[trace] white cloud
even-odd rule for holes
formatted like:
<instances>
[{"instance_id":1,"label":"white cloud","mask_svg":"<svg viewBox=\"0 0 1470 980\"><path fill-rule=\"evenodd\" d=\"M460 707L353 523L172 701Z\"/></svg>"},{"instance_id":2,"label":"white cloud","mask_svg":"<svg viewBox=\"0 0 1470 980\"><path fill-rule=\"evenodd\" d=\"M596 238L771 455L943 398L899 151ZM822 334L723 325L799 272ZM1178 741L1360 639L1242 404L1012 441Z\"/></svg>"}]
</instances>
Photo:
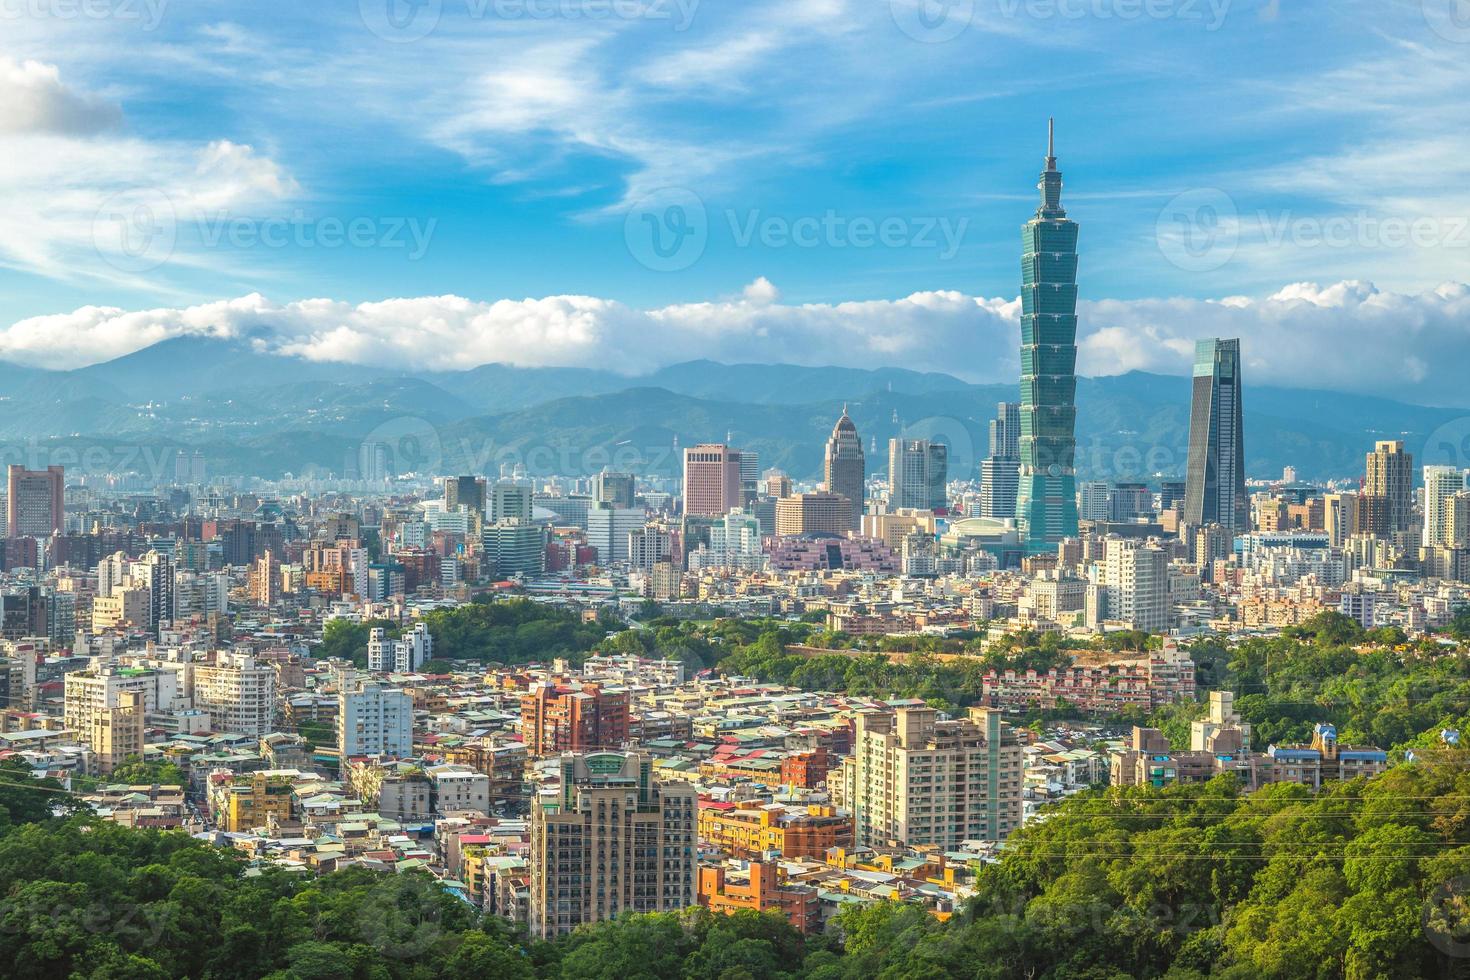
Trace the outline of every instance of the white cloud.
<instances>
[{"instance_id":1,"label":"white cloud","mask_svg":"<svg viewBox=\"0 0 1470 980\"><path fill-rule=\"evenodd\" d=\"M248 337L266 350L307 359L420 370L458 370L494 362L525 366L590 366L634 374L694 358L871 367L888 365L951 373L976 381L1006 382L1016 378L1019 301L942 291L916 293L901 299L836 303L782 304L775 286L761 277L735 299L639 310L611 300L575 295L485 302L454 296L403 298L354 305L325 298L278 304L257 294L189 308L134 311L98 307L24 320L0 332L0 357L20 363L64 368L102 361L176 335ZM1137 370L1174 374L1187 373L1196 337L1241 337L1247 382L1374 392L1427 403L1465 404L1462 379L1470 369L1470 286L1454 282L1420 294L1387 293L1368 283L1347 281L1325 286L1299 282L1260 298L1107 300L1082 305L1079 371L1094 376Z\"/></svg>"},{"instance_id":2,"label":"white cloud","mask_svg":"<svg viewBox=\"0 0 1470 980\"><path fill-rule=\"evenodd\" d=\"M0 135L36 133L72 135L90 135L115 127L123 116L118 107L92 95L65 85L56 66L33 60L20 61L0 55Z\"/></svg>"}]
</instances>

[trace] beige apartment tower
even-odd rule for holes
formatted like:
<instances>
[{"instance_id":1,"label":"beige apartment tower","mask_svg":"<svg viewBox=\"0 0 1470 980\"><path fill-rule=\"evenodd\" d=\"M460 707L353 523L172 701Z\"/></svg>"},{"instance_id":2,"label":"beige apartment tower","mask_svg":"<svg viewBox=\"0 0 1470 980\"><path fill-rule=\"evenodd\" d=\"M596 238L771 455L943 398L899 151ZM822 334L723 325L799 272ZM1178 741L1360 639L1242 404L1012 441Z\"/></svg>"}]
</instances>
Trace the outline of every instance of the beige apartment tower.
<instances>
[{"instance_id":1,"label":"beige apartment tower","mask_svg":"<svg viewBox=\"0 0 1470 980\"><path fill-rule=\"evenodd\" d=\"M834 804L853 812L857 846L931 845L950 850L967 840L1001 840L1022 824L1022 751L1014 732L1002 721L1000 711L973 707L963 719L940 720L938 711L915 700L890 711L870 711L857 714L854 749L829 780Z\"/></svg>"},{"instance_id":2,"label":"beige apartment tower","mask_svg":"<svg viewBox=\"0 0 1470 980\"><path fill-rule=\"evenodd\" d=\"M566 754L561 757L560 785L554 793L544 793L532 803L529 924L531 935L546 938L570 931L578 925L611 919L623 912L675 911L695 905L696 855L696 790L684 783L655 783L650 759L640 754L606 753Z\"/></svg>"}]
</instances>

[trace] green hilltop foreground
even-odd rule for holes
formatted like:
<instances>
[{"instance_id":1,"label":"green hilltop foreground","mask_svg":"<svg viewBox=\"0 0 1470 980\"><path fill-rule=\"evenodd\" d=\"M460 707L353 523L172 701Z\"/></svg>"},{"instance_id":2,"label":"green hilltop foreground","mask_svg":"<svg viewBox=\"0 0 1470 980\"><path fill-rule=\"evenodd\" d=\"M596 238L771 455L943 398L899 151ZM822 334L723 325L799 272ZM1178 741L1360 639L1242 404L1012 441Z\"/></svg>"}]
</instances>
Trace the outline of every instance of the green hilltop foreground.
<instances>
[{"instance_id":1,"label":"green hilltop foreground","mask_svg":"<svg viewBox=\"0 0 1470 980\"><path fill-rule=\"evenodd\" d=\"M1245 796L1227 776L1203 785L1090 791L1018 833L999 862L980 873L978 894L947 923L914 906L882 903L845 909L826 934L803 938L778 913L716 916L704 910L625 916L546 942L530 942L504 921L480 915L423 873L383 873L357 868L315 877L277 867L250 868L240 856L175 832L125 829L89 815L47 816L70 798L9 762L0 766L0 955L11 978L260 978L314 980L333 978L574 978L748 980L767 978L1039 978L1105 980L1136 978L1390 978L1454 976L1470 950L1470 753L1458 750L1369 779L1333 785L1315 796L1299 785L1276 785Z\"/></svg>"}]
</instances>

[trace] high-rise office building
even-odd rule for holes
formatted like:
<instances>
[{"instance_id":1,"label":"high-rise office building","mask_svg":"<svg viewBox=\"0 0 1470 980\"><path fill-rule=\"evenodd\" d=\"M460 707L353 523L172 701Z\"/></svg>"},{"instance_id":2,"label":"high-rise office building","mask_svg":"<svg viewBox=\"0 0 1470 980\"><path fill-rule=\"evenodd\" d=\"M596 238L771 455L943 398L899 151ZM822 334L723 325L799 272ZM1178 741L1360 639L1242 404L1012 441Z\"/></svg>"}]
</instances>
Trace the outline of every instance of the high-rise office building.
<instances>
[{"instance_id":1,"label":"high-rise office building","mask_svg":"<svg viewBox=\"0 0 1470 980\"><path fill-rule=\"evenodd\" d=\"M1041 202L1033 218L1022 227L1021 410L1020 460L1017 517L1025 551L1031 555L1055 550L1060 540L1077 535L1078 528L1074 461L1075 445L1077 226L1061 207L1062 175L1057 169L1050 122L1048 151L1040 181Z\"/></svg>"},{"instance_id":2,"label":"high-rise office building","mask_svg":"<svg viewBox=\"0 0 1470 980\"><path fill-rule=\"evenodd\" d=\"M1081 519L1096 522L1109 521L1111 514L1111 489L1107 482L1101 481L1087 481L1080 485L1078 496L1079 497L1078 512Z\"/></svg>"},{"instance_id":3,"label":"high-rise office building","mask_svg":"<svg viewBox=\"0 0 1470 980\"><path fill-rule=\"evenodd\" d=\"M724 444L702 444L686 449L684 459L684 514L691 516L724 517L730 510L742 507L742 490L741 451Z\"/></svg>"},{"instance_id":4,"label":"high-rise office building","mask_svg":"<svg viewBox=\"0 0 1470 980\"><path fill-rule=\"evenodd\" d=\"M1441 465L1427 465L1423 467L1424 489L1424 520L1421 543L1426 547L1449 544L1450 505L1455 495L1467 490L1467 472L1456 467Z\"/></svg>"},{"instance_id":5,"label":"high-rise office building","mask_svg":"<svg viewBox=\"0 0 1470 980\"><path fill-rule=\"evenodd\" d=\"M1323 495L1323 517L1324 529L1328 536L1328 543L1330 548L1344 548L1349 538L1357 531L1359 495L1355 493L1333 493Z\"/></svg>"},{"instance_id":6,"label":"high-rise office building","mask_svg":"<svg viewBox=\"0 0 1470 980\"><path fill-rule=\"evenodd\" d=\"M493 522L515 520L530 522L533 516L533 489L529 483L508 480L496 482L490 489L488 521Z\"/></svg>"},{"instance_id":7,"label":"high-rise office building","mask_svg":"<svg viewBox=\"0 0 1470 980\"><path fill-rule=\"evenodd\" d=\"M989 454L981 464L981 517L1001 519L1015 518L1019 483L1020 403L1002 402L998 404L996 416L989 424Z\"/></svg>"},{"instance_id":8,"label":"high-rise office building","mask_svg":"<svg viewBox=\"0 0 1470 980\"><path fill-rule=\"evenodd\" d=\"M650 758L639 754L599 752L562 756L560 782L555 790L541 793L531 807L529 928L532 935L546 939L572 930L578 925L612 919L624 912L678 911L695 904L697 793L686 783L655 781Z\"/></svg>"},{"instance_id":9,"label":"high-rise office building","mask_svg":"<svg viewBox=\"0 0 1470 980\"><path fill-rule=\"evenodd\" d=\"M586 537L587 544L597 550L599 564L606 565L630 560L630 540L629 535L643 528L647 519L644 508L618 508L606 502L597 502L589 509Z\"/></svg>"},{"instance_id":10,"label":"high-rise office building","mask_svg":"<svg viewBox=\"0 0 1470 980\"><path fill-rule=\"evenodd\" d=\"M1377 538L1392 539L1395 535L1412 529L1414 488L1412 455L1405 451L1403 442L1399 440L1383 440L1375 443L1375 449L1366 455L1365 479L1359 507L1358 529Z\"/></svg>"},{"instance_id":11,"label":"high-rise office building","mask_svg":"<svg viewBox=\"0 0 1470 980\"><path fill-rule=\"evenodd\" d=\"M33 471L12 463L7 470L7 524L9 537L48 537L64 529L64 466L49 466L46 470Z\"/></svg>"},{"instance_id":12,"label":"high-rise office building","mask_svg":"<svg viewBox=\"0 0 1470 980\"><path fill-rule=\"evenodd\" d=\"M851 518L847 530L860 529L864 504L866 471L864 454L861 439L844 405L843 411L836 423L825 447L824 464L824 486L829 493L838 494L848 499Z\"/></svg>"},{"instance_id":13,"label":"high-rise office building","mask_svg":"<svg viewBox=\"0 0 1470 980\"><path fill-rule=\"evenodd\" d=\"M748 508L759 494L759 457L757 452L749 450L740 450L740 468L741 506Z\"/></svg>"},{"instance_id":14,"label":"high-rise office building","mask_svg":"<svg viewBox=\"0 0 1470 980\"><path fill-rule=\"evenodd\" d=\"M841 536L853 528L850 522L852 514L851 501L844 495L832 492L798 493L775 501L775 534L782 537L817 534Z\"/></svg>"},{"instance_id":15,"label":"high-rise office building","mask_svg":"<svg viewBox=\"0 0 1470 980\"><path fill-rule=\"evenodd\" d=\"M706 539L688 557L691 571L707 568L722 568L754 571L763 568L766 563L762 534L758 519L751 513L737 509L730 512L721 519L710 524Z\"/></svg>"},{"instance_id":16,"label":"high-rise office building","mask_svg":"<svg viewBox=\"0 0 1470 980\"><path fill-rule=\"evenodd\" d=\"M1239 345L1239 340L1203 339L1197 342L1194 364L1189 453L1186 476L1184 522L1194 526L1218 523L1234 536L1250 531L1250 503L1245 486Z\"/></svg>"},{"instance_id":17,"label":"high-rise office building","mask_svg":"<svg viewBox=\"0 0 1470 980\"><path fill-rule=\"evenodd\" d=\"M446 510L451 511L458 507L464 507L472 514L484 515L486 509L487 489L487 482L484 477L468 476L450 476L444 480L444 505Z\"/></svg>"},{"instance_id":18,"label":"high-rise office building","mask_svg":"<svg viewBox=\"0 0 1470 980\"><path fill-rule=\"evenodd\" d=\"M947 508L948 450L944 444L923 439L913 440L894 438L889 441L889 495L888 508L890 512L900 509L939 510Z\"/></svg>"},{"instance_id":19,"label":"high-rise office building","mask_svg":"<svg viewBox=\"0 0 1470 980\"><path fill-rule=\"evenodd\" d=\"M507 519L490 523L485 526L481 537L484 559L492 573L505 579L516 575L535 576L544 574L548 541L548 530L545 525L519 519Z\"/></svg>"},{"instance_id":20,"label":"high-rise office building","mask_svg":"<svg viewBox=\"0 0 1470 980\"><path fill-rule=\"evenodd\" d=\"M636 496L636 487L634 475L605 470L594 476L592 497L594 502L606 503L617 509L630 509L634 507Z\"/></svg>"},{"instance_id":21,"label":"high-rise office building","mask_svg":"<svg viewBox=\"0 0 1470 980\"><path fill-rule=\"evenodd\" d=\"M1022 809L1022 752L1014 732L1002 721L999 709L971 708L968 718L940 721L937 710L917 701L902 703L892 711L864 711L856 714L853 751L828 778L834 802L854 815L854 841L858 846L937 845L941 850L952 849L965 840L1001 840L1020 826Z\"/></svg>"}]
</instances>

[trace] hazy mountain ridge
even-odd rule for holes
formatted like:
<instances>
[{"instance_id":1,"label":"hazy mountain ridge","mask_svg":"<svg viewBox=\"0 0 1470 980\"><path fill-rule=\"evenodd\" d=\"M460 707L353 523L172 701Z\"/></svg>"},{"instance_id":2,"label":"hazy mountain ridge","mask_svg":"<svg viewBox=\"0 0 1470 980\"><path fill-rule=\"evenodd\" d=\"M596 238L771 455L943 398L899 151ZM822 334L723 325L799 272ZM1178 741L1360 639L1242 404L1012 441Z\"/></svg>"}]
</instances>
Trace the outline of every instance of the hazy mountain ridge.
<instances>
[{"instance_id":1,"label":"hazy mountain ridge","mask_svg":"<svg viewBox=\"0 0 1470 980\"><path fill-rule=\"evenodd\" d=\"M503 462L525 462L535 474L593 472L607 465L672 474L683 446L727 438L760 454L763 467L777 466L801 480L819 475L824 440L845 403L863 437L870 473L886 470L886 440L895 435L938 437L951 444L952 476L973 476L987 451L987 428L997 402L1017 398L1015 385L969 383L949 375L884 368L872 370L692 361L633 378L590 368L518 368L494 363L463 371L405 372L299 360L256 350L247 342L180 337L105 363L65 372L0 364L0 448L27 449L39 464L47 451L65 447L75 455L90 447L112 460L127 450L160 466L177 449L204 451L213 473L352 473L362 441L414 444L397 469L485 472ZM1437 428L1467 424L1467 412L1328 391L1248 386L1244 399L1248 473L1275 477L1289 463L1305 478L1352 477L1375 438L1403 438L1422 463L1422 448ZM1189 378L1136 373L1078 381L1078 470L1082 478L1139 479L1183 474L1191 384Z\"/></svg>"}]
</instances>

